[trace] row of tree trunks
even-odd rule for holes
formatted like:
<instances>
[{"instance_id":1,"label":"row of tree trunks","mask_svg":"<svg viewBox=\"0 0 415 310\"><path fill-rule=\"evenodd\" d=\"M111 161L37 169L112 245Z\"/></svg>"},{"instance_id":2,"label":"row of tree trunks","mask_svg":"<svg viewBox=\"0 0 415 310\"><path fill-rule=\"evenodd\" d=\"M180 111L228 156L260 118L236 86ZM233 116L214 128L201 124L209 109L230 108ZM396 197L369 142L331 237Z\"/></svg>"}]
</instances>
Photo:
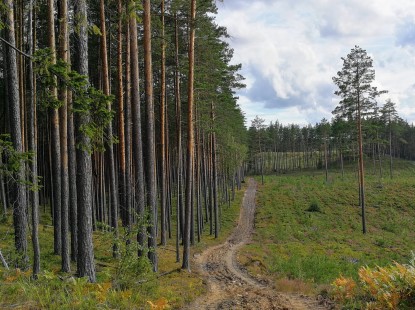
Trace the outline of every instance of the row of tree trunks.
<instances>
[{"instance_id":1,"label":"row of tree trunks","mask_svg":"<svg viewBox=\"0 0 415 310\"><path fill-rule=\"evenodd\" d=\"M79 94L66 87L61 78L49 91L63 104L59 107L51 106L43 117L38 133L36 113L36 88L31 59L27 73L19 72L16 51L12 48L7 49L8 80L10 125L15 149L24 151L24 135L27 139L27 149L34 151L35 160L30 163L32 183L37 185L36 175L42 175L46 186L39 192L33 191L26 200L27 187L16 185L16 199L8 199L7 189L1 190L4 213L8 213L6 200L15 201L14 212L16 236L16 248L22 255L23 262L27 262L27 201L32 208L32 238L35 257L33 271L35 275L40 272L40 253L38 237L39 204L50 205L53 224L54 252L60 255L62 272L71 272L71 260L77 263L77 275L96 282L92 231L110 226L114 234L113 257L120 257L118 219L128 230L127 245L133 241L132 231L137 231L138 256L147 256L156 272L158 268L156 251L157 239L164 246L174 230L172 222L176 214L176 260L180 261L180 243L183 243L182 268L189 270L190 245L200 240L205 223L210 223L211 234L218 238L220 227L220 191L223 202L230 202L229 186L230 170L219 160L216 135L215 102L210 107L209 129L198 125L203 117L195 104L195 35L196 1L191 1L190 20L181 19L182 9L174 12L174 48L169 51L167 44L169 33L165 31L165 13L170 7L162 0L159 8L161 13L160 80L152 81L160 75L153 73L151 11L156 6L149 1L143 1L143 13L142 38L135 8L136 2L117 0L117 71L117 121L109 125L105 130L106 152L93 150L91 139L82 129L93 120L92 114L75 110ZM58 59L70 64L72 46L75 71L87 77L89 72L88 29L87 0L73 0L74 29L73 42L69 41L68 20L72 13L67 0L57 1L49 0L43 4L47 11L47 43L52 53L52 61L55 65ZM111 95L110 62L111 42L106 42L111 35L111 28L107 31L106 0L99 0L99 72L91 82L98 85L106 96ZM188 48L187 109L182 109L181 76L185 76L180 65L181 49ZM28 28L30 54L35 53L35 28L31 22ZM154 85L159 85L160 118L156 119ZM169 103L175 103L175 124L169 126ZM22 76L30 81L22 83L28 92L22 100L19 80ZM140 65L144 64L144 92L140 91ZM175 54L169 72L165 57L168 52ZM32 17L35 1L31 0L28 21L37 20ZM24 180L26 176L25 166L15 179ZM115 130L119 140L118 148L112 145ZM13 27L8 27L8 37L16 38ZM171 81L171 99L166 95L169 90L167 84L169 77ZM27 102L27 110L21 110L23 99ZM176 135L169 135L169 127L176 129ZM161 138L156 142L156 126ZM20 44L10 39L10 45L15 46ZM23 127L22 116L28 117ZM13 15L8 23L14 26ZM143 92L144 105L139 101ZM169 139L175 140L175 144L169 145ZM187 120L181 119L187 112ZM13 9L13 2L7 4ZM6 181L0 181L3 188ZM182 132L187 125L187 133ZM144 52L141 59L141 46ZM113 108L108 102L109 111ZM138 44L143 38L143 45Z\"/></svg>"}]
</instances>

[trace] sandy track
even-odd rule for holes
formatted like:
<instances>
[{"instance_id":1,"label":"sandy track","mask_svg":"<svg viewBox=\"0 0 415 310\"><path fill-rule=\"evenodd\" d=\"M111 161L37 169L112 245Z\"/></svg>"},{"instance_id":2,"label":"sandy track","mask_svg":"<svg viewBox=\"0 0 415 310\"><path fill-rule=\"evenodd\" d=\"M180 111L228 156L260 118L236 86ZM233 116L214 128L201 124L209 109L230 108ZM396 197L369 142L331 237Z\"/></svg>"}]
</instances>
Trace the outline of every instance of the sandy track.
<instances>
[{"instance_id":1,"label":"sandy track","mask_svg":"<svg viewBox=\"0 0 415 310\"><path fill-rule=\"evenodd\" d=\"M251 239L254 223L256 184L254 180L250 179L243 201L238 225L232 234L226 242L217 246L208 249L194 258L195 271L203 275L205 281L208 287L208 292L204 295L185 308L188 309L254 309L258 310L275 309L327 309L311 299L297 295L288 294L277 292L272 288L249 275L239 267L236 258L236 253L238 249Z\"/></svg>"}]
</instances>

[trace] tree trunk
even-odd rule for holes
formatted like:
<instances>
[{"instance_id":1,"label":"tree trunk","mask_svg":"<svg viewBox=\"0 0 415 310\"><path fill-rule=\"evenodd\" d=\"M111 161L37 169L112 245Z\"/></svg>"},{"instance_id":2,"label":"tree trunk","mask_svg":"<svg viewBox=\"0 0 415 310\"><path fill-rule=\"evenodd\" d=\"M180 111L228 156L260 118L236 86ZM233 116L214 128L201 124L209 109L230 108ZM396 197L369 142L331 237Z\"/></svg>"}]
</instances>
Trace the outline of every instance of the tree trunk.
<instances>
[{"instance_id":1,"label":"tree trunk","mask_svg":"<svg viewBox=\"0 0 415 310\"><path fill-rule=\"evenodd\" d=\"M214 227L215 238L218 238L219 234L219 217L218 194L218 176L217 167L216 144L216 138L215 131L213 127L214 122L215 118L214 105L212 101L211 108L211 115L212 127L211 140L212 138L211 144L212 158L213 190L213 199L214 221Z\"/></svg>"},{"instance_id":2,"label":"tree trunk","mask_svg":"<svg viewBox=\"0 0 415 310\"><path fill-rule=\"evenodd\" d=\"M19 86L16 51L8 46L6 53L8 66L7 82L8 88L9 110L11 137L14 149L18 152L23 152L20 107ZM28 262L27 251L27 219L26 215L27 210L26 191L23 185L18 183L14 183L15 197L15 204L13 210L13 221L15 232L15 247L22 261L17 264L24 268ZM16 46L15 37L14 17L13 0L5 0L6 10L6 33L9 41L12 46ZM21 164L15 176L17 180L25 180L25 166Z\"/></svg>"},{"instance_id":3,"label":"tree trunk","mask_svg":"<svg viewBox=\"0 0 415 310\"><path fill-rule=\"evenodd\" d=\"M108 157L109 167L108 165L109 173L109 181L111 204L110 202L111 214L111 225L113 229L115 239L113 245L113 257L117 257L118 255L118 195L116 187L115 166L114 158L113 141L113 133L112 122L110 122L107 128L107 137L109 141L107 153ZM101 32L101 54L103 77L103 91L106 96L110 96L110 87L108 63L107 48L106 34L105 15L105 9L104 0L100 0L100 10ZM108 110L111 110L111 102L108 105Z\"/></svg>"},{"instance_id":4,"label":"tree trunk","mask_svg":"<svg viewBox=\"0 0 415 310\"><path fill-rule=\"evenodd\" d=\"M182 269L186 269L190 272L190 264L189 260L190 256L190 235L191 219L192 197L192 190L194 150L194 126L193 122L194 96L194 57L195 35L196 0L191 0L190 17L190 29L188 57L189 61L188 88L188 123L187 146L187 169L186 188L185 221L185 226L183 240L183 244L184 248L183 253L183 258Z\"/></svg>"},{"instance_id":5,"label":"tree trunk","mask_svg":"<svg viewBox=\"0 0 415 310\"><path fill-rule=\"evenodd\" d=\"M39 215L38 208L39 210L39 193L37 188L38 184L37 149L36 109L36 103L35 96L36 92L35 87L35 82L33 68L33 64L30 60L28 63L28 87L27 85L28 92L28 96L27 100L28 104L28 149L33 155L30 165L31 175L31 181L36 189L30 192L30 202L32 206L32 235L33 257L33 267L32 274L35 279L40 271L40 251L38 231ZM29 0L28 32L28 47L31 54L34 52L34 35L33 31L35 22L34 21L33 15L35 4L33 0Z\"/></svg>"},{"instance_id":6,"label":"tree trunk","mask_svg":"<svg viewBox=\"0 0 415 310\"><path fill-rule=\"evenodd\" d=\"M68 158L68 134L67 129L68 119L67 114L68 104L67 89L63 85L59 91L59 99L62 103L62 107L59 109L60 123L60 142L61 164L61 225L62 261L62 272L70 272L70 254L69 231L69 181ZM59 50L59 58L67 62L68 60L68 21L67 23L68 7L67 0L61 0L59 3Z\"/></svg>"},{"instance_id":7,"label":"tree trunk","mask_svg":"<svg viewBox=\"0 0 415 310\"><path fill-rule=\"evenodd\" d=\"M51 151L53 187L53 200L52 198L53 207L54 242L54 253L60 255L62 250L61 204L61 160L59 118L58 110L52 107L49 111L51 126ZM53 0L48 0L48 25L49 47L52 52L52 62L56 64L55 30L55 26L54 17L55 9ZM57 98L57 90L54 86L51 91L54 98Z\"/></svg>"},{"instance_id":8,"label":"tree trunk","mask_svg":"<svg viewBox=\"0 0 415 310\"><path fill-rule=\"evenodd\" d=\"M174 14L175 26L175 92L176 114L176 122L177 144L177 194L176 217L176 262L180 262L180 251L179 247L180 235L180 228L182 224L180 220L180 215L183 208L182 197L182 186L183 182L182 171L182 141L181 118L181 107L180 84L180 74L179 51L178 22L177 17L177 13Z\"/></svg>"},{"instance_id":9,"label":"tree trunk","mask_svg":"<svg viewBox=\"0 0 415 310\"><path fill-rule=\"evenodd\" d=\"M126 94L125 117L125 124L124 128L125 132L125 159L126 163L125 188L125 201L123 221L124 225L127 226L127 231L128 235L129 235L132 223L132 218L131 214L132 210L132 186L133 184L131 175L132 171L131 166L132 162L131 157L131 124L132 120L131 115L131 106L133 102L135 97L134 93L136 90L131 90L131 73L132 69L131 62L131 56L133 51L131 48L131 42L132 42L130 30L132 20L130 20L127 28L126 49ZM127 244L129 241L129 236L128 236ZM139 186L139 183L134 186Z\"/></svg>"},{"instance_id":10,"label":"tree trunk","mask_svg":"<svg viewBox=\"0 0 415 310\"><path fill-rule=\"evenodd\" d=\"M161 206L161 243L164 247L167 243L166 238L166 185L167 181L166 154L166 101L165 97L166 89L166 76L165 67L166 63L165 46L164 14L165 14L164 0L161 0L161 34L162 38L161 49L161 76L160 103L161 109L160 116L161 120L160 125L161 139L160 143L161 143Z\"/></svg>"},{"instance_id":11,"label":"tree trunk","mask_svg":"<svg viewBox=\"0 0 415 310\"><path fill-rule=\"evenodd\" d=\"M325 181L327 184L328 180L328 160L327 143L327 137L325 137L324 146L325 165Z\"/></svg>"},{"instance_id":12,"label":"tree trunk","mask_svg":"<svg viewBox=\"0 0 415 310\"><path fill-rule=\"evenodd\" d=\"M340 150L340 155L341 165L342 179L344 178L344 163L343 152L344 151Z\"/></svg>"},{"instance_id":13,"label":"tree trunk","mask_svg":"<svg viewBox=\"0 0 415 310\"><path fill-rule=\"evenodd\" d=\"M379 167L380 181L383 177L382 160L381 150L381 146L379 142L379 135L378 130L376 134L377 142L377 152L379 163Z\"/></svg>"},{"instance_id":14,"label":"tree trunk","mask_svg":"<svg viewBox=\"0 0 415 310\"><path fill-rule=\"evenodd\" d=\"M132 144L134 157L135 179L137 206L140 226L137 238L139 246L138 256L142 256L145 252L146 247L145 240L146 232L145 223L145 195L144 178L143 155L142 132L140 100L139 79L139 72L137 27L137 23L135 15L130 16L130 46L131 68L131 87L132 123L132 131L133 135L132 139L133 143Z\"/></svg>"},{"instance_id":15,"label":"tree trunk","mask_svg":"<svg viewBox=\"0 0 415 310\"><path fill-rule=\"evenodd\" d=\"M77 187L78 209L78 270L77 272L79 277L88 277L90 282L95 282L96 280L93 243L92 238L92 186L91 182L92 170L91 156L87 151L79 148L77 151ZM78 0L74 7L74 14L79 17L75 26L78 30L75 34L75 44L77 48L77 57L78 61L77 68L78 72L83 75L88 75L88 46L87 11L86 0ZM90 116L76 113L75 116L77 142L83 145L90 145L90 138L79 129L90 122Z\"/></svg>"},{"instance_id":16,"label":"tree trunk","mask_svg":"<svg viewBox=\"0 0 415 310\"><path fill-rule=\"evenodd\" d=\"M76 262L78 254L78 227L77 216L78 212L76 178L76 156L75 139L74 116L72 109L72 92L68 89L68 106L67 110L68 116L67 130L68 138L68 160L69 182L69 203L70 215L71 245L71 260ZM68 50L68 61L70 60L69 49Z\"/></svg>"},{"instance_id":17,"label":"tree trunk","mask_svg":"<svg viewBox=\"0 0 415 310\"><path fill-rule=\"evenodd\" d=\"M143 18L144 36L144 58L145 80L145 93L146 105L147 127L147 166L147 171L146 175L147 181L147 204L150 210L149 211L150 220L148 230L148 245L149 249L148 256L153 266L153 270L157 271L156 238L157 201L156 182L156 166L155 143L155 122L154 109L153 86L153 82L151 36L151 0L143 0L143 4L144 14Z\"/></svg>"},{"instance_id":18,"label":"tree trunk","mask_svg":"<svg viewBox=\"0 0 415 310\"><path fill-rule=\"evenodd\" d=\"M19 83L19 90L20 106L21 124L22 140L23 150L25 150L26 142L26 117L25 108L26 110L25 101L25 60L20 52L17 56L18 75ZM24 22L23 24L24 16L24 4L23 0L17 0L15 5L16 9L16 45L19 50L23 50L24 34Z\"/></svg>"},{"instance_id":19,"label":"tree trunk","mask_svg":"<svg viewBox=\"0 0 415 310\"><path fill-rule=\"evenodd\" d=\"M4 179L2 175L0 175L0 197L2 205L3 210L3 214L2 217L6 218L7 214L7 204L6 193L5 188ZM2 158L1 154L0 157L0 165L3 165Z\"/></svg>"},{"instance_id":20,"label":"tree trunk","mask_svg":"<svg viewBox=\"0 0 415 310\"><path fill-rule=\"evenodd\" d=\"M125 142L125 132L124 128L125 124L124 112L124 97L123 74L122 48L123 38L123 33L122 29L123 25L123 7L122 0L117 0L118 18L117 45L117 70L118 90L117 94L118 104L118 132L119 142L118 146L119 160L119 188L120 206L120 210L125 210L126 202L126 198L125 194L126 188L126 165ZM126 211L122 211L122 213Z\"/></svg>"},{"instance_id":21,"label":"tree trunk","mask_svg":"<svg viewBox=\"0 0 415 310\"><path fill-rule=\"evenodd\" d=\"M359 183L360 203L362 215L361 214L362 222L362 230L364 235L366 232L366 228L365 207L365 198L364 177L364 173L363 152L363 145L362 128L361 119L360 106L360 102L358 98L358 108L357 115L358 127L359 161Z\"/></svg>"},{"instance_id":22,"label":"tree trunk","mask_svg":"<svg viewBox=\"0 0 415 310\"><path fill-rule=\"evenodd\" d=\"M390 177L392 180L393 176L393 162L392 145L392 137L391 122L389 125L389 146L390 160L389 164L390 168Z\"/></svg>"}]
</instances>

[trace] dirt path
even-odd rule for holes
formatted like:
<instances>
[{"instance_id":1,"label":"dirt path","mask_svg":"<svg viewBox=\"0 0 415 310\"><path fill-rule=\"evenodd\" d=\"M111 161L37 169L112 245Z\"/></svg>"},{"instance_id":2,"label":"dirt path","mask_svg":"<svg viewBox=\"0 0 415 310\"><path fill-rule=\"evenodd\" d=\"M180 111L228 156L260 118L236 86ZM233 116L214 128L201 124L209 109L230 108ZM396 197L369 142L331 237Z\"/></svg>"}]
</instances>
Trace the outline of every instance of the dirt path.
<instances>
[{"instance_id":1,"label":"dirt path","mask_svg":"<svg viewBox=\"0 0 415 310\"><path fill-rule=\"evenodd\" d=\"M250 179L243 201L240 214L239 222L233 233L225 243L208 249L195 258L195 267L196 271L202 274L208 286L208 293L185 308L190 310L199 309L274 309L326 309L313 300L305 297L277 292L270 287L263 284L240 269L236 260L236 253L240 247L250 240L253 229L255 210L255 204L256 184L254 180Z\"/></svg>"}]
</instances>

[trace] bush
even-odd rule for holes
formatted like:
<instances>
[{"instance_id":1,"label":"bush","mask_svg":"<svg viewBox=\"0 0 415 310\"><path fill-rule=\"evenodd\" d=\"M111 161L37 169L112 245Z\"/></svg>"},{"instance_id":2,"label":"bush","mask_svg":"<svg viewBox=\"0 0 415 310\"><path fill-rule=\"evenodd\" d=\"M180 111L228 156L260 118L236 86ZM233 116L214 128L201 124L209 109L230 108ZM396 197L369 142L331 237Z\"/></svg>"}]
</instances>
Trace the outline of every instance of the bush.
<instances>
[{"instance_id":1,"label":"bush","mask_svg":"<svg viewBox=\"0 0 415 310\"><path fill-rule=\"evenodd\" d=\"M403 264L395 263L386 267L374 267L376 268L362 267L359 271L359 282L355 283L353 279L341 277L335 280L332 285L334 298L339 301L346 304L352 304L361 303L361 306L367 309L415 309L415 258L413 258L409 264Z\"/></svg>"},{"instance_id":2,"label":"bush","mask_svg":"<svg viewBox=\"0 0 415 310\"><path fill-rule=\"evenodd\" d=\"M305 211L312 212L321 212L321 211L320 207L318 203L314 201L315 202L310 203L310 204L307 210Z\"/></svg>"}]
</instances>

